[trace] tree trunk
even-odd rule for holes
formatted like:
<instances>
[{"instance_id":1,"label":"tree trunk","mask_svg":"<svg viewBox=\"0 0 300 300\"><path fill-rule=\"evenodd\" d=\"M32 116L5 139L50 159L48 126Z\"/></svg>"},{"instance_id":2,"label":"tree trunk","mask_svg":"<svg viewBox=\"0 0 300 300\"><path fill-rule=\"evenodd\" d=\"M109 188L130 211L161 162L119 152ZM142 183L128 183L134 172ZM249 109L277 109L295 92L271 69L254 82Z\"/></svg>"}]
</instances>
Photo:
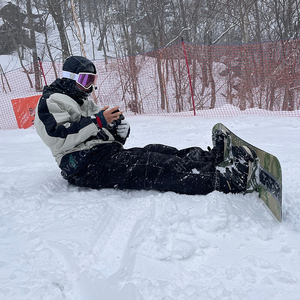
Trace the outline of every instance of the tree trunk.
<instances>
[{"instance_id":1,"label":"tree trunk","mask_svg":"<svg viewBox=\"0 0 300 300\"><path fill-rule=\"evenodd\" d=\"M82 0L79 0L78 2L79 12L79 16L82 29L83 35L83 41L84 45L86 43L86 39L85 24L85 20L82 10Z\"/></svg>"},{"instance_id":2,"label":"tree trunk","mask_svg":"<svg viewBox=\"0 0 300 300\"><path fill-rule=\"evenodd\" d=\"M39 67L37 52L35 34L35 32L33 28L32 14L31 1L29 0L27 0L26 3L27 10L28 24L30 28L30 38L32 46L33 63L35 78L35 90L40 92L42 90L41 75Z\"/></svg>"},{"instance_id":3,"label":"tree trunk","mask_svg":"<svg viewBox=\"0 0 300 300\"><path fill-rule=\"evenodd\" d=\"M62 51L62 56L63 60L70 56L70 53L66 34L65 29L60 2L59 0L47 0L49 10L57 26L59 33L61 43Z\"/></svg>"},{"instance_id":4,"label":"tree trunk","mask_svg":"<svg viewBox=\"0 0 300 300\"><path fill-rule=\"evenodd\" d=\"M208 77L208 81L210 85L211 91L211 98L210 109L211 109L215 108L216 102L216 95L215 82L213 76L213 57L212 53L213 49L212 44L212 34L211 29L210 31L211 26L210 22L207 22L206 25L205 35L204 38L207 49L206 52Z\"/></svg>"},{"instance_id":5,"label":"tree trunk","mask_svg":"<svg viewBox=\"0 0 300 300\"><path fill-rule=\"evenodd\" d=\"M86 57L86 55L82 39L80 27L79 26L77 17L75 7L74 2L75 1L71 0L71 5L73 17L75 24L75 25L77 29L79 42L80 42L80 46L82 53L83 56Z\"/></svg>"}]
</instances>

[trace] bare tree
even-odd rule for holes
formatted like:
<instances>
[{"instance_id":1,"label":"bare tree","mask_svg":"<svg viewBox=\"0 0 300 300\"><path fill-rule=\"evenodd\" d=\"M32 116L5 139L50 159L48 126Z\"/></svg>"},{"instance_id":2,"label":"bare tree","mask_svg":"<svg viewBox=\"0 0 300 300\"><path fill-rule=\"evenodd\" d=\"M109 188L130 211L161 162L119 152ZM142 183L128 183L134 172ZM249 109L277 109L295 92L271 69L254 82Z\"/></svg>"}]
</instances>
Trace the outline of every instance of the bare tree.
<instances>
[{"instance_id":1,"label":"bare tree","mask_svg":"<svg viewBox=\"0 0 300 300\"><path fill-rule=\"evenodd\" d=\"M35 87L36 91L41 91L42 89L41 77L41 73L39 68L37 50L36 43L35 32L33 28L32 11L31 5L31 1L30 0L26 0L27 14L29 27L31 28L30 31L30 37L32 45L32 49L33 63L35 78Z\"/></svg>"},{"instance_id":2,"label":"bare tree","mask_svg":"<svg viewBox=\"0 0 300 300\"><path fill-rule=\"evenodd\" d=\"M47 2L50 13L55 21L59 34L61 43L62 51L62 57L64 61L70 54L67 37L64 22L61 6L61 4L59 0L46 0Z\"/></svg>"}]
</instances>

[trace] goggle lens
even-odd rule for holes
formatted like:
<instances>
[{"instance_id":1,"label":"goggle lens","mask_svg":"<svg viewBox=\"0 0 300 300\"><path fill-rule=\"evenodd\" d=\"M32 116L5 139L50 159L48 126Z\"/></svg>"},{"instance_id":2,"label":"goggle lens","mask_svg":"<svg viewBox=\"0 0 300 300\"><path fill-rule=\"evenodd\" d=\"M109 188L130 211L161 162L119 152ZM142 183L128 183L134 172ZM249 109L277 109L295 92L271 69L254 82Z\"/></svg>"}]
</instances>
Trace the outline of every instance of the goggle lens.
<instances>
[{"instance_id":1,"label":"goggle lens","mask_svg":"<svg viewBox=\"0 0 300 300\"><path fill-rule=\"evenodd\" d=\"M85 88L88 89L93 85L94 85L97 79L97 75L93 74L83 73L79 73L78 79L76 80L77 82L78 83Z\"/></svg>"}]
</instances>

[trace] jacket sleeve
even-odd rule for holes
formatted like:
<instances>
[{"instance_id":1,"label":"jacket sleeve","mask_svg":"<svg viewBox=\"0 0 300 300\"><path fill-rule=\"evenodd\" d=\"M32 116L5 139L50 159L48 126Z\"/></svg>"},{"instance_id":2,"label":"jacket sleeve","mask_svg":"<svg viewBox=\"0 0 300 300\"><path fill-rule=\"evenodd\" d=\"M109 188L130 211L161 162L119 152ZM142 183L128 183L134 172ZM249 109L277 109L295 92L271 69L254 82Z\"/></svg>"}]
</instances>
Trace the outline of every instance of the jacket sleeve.
<instances>
[{"instance_id":1,"label":"jacket sleeve","mask_svg":"<svg viewBox=\"0 0 300 300\"><path fill-rule=\"evenodd\" d=\"M62 152L72 149L92 136L96 136L98 132L98 128L90 116L84 117L81 112L80 106L73 99L66 95L56 93L51 95L49 98L42 96L38 104L35 123L37 131L44 141L52 150Z\"/></svg>"}]
</instances>

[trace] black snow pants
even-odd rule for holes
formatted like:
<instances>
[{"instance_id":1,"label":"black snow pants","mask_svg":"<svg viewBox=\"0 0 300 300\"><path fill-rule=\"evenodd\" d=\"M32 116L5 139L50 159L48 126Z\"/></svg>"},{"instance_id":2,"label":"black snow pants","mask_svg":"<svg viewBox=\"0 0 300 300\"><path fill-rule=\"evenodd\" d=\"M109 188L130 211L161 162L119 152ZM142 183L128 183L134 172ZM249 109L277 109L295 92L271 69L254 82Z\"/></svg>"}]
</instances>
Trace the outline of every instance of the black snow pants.
<instances>
[{"instance_id":1,"label":"black snow pants","mask_svg":"<svg viewBox=\"0 0 300 300\"><path fill-rule=\"evenodd\" d=\"M115 143L109 144L99 145L83 153L77 152L65 155L62 160L60 166L62 170L62 175L70 183L78 186L99 189L106 188L140 190L172 191L184 194L200 194L204 195L216 190L228 192L227 184L222 182L222 177L219 171L217 171L210 151L205 151L198 147L193 147L180 150L169 146L158 144L150 144L142 148L137 148L123 149L120 143Z\"/></svg>"}]
</instances>

